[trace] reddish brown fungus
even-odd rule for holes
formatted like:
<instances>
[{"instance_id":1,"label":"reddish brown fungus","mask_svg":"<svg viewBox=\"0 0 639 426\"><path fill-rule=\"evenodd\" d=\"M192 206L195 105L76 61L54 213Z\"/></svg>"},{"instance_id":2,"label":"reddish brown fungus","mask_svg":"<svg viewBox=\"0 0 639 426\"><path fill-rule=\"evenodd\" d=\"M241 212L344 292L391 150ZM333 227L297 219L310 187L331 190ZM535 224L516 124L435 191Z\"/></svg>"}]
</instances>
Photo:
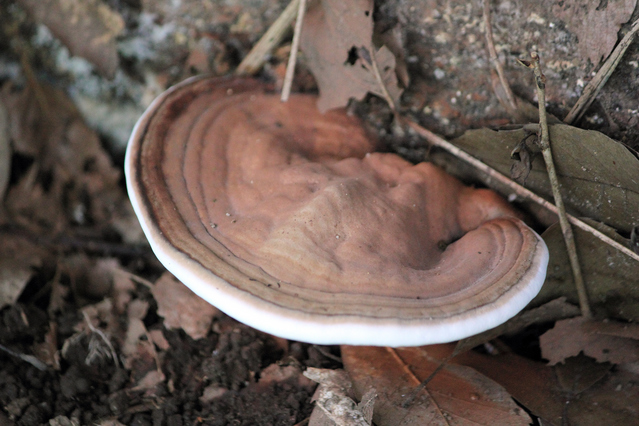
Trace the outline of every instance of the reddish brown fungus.
<instances>
[{"instance_id":1,"label":"reddish brown fungus","mask_svg":"<svg viewBox=\"0 0 639 426\"><path fill-rule=\"evenodd\" d=\"M286 104L254 80L197 78L174 87L158 98L140 120L130 140L126 168L131 199L153 249L169 270L204 299L249 325L280 336L309 342L390 345L414 345L455 340L494 327L517 313L537 293L545 277L548 252L541 238L526 226L506 202L489 190L468 188L429 162L413 165L393 154L375 153L376 144L357 118L337 109L320 115L313 95L293 95Z\"/></svg>"}]
</instances>

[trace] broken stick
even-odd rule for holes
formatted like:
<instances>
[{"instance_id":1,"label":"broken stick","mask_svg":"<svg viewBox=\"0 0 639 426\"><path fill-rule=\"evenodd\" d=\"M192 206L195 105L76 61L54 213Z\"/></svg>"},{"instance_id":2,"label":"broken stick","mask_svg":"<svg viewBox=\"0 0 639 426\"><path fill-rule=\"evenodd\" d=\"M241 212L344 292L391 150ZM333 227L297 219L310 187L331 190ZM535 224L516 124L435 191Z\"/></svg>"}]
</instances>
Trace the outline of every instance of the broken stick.
<instances>
[{"instance_id":1,"label":"broken stick","mask_svg":"<svg viewBox=\"0 0 639 426\"><path fill-rule=\"evenodd\" d=\"M524 65L532 69L534 73L539 105L539 118L540 132L539 141L543 156L546 166L553 195L557 209L561 228L564 238L578 295L580 307L582 314L585 318L592 318L592 313L590 307L583 277L577 254L573 231L567 217L553 160L545 106L545 77L541 70L539 55L535 52L531 52L531 61L519 61Z\"/></svg>"}]
</instances>

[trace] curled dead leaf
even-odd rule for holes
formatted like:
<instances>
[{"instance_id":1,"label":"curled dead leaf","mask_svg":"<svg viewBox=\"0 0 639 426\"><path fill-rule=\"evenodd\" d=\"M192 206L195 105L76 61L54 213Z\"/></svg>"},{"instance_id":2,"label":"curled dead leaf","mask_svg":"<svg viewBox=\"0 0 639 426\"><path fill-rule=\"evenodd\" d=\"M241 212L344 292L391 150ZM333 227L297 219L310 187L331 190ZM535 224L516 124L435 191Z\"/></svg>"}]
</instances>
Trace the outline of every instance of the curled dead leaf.
<instances>
[{"instance_id":1,"label":"curled dead leaf","mask_svg":"<svg viewBox=\"0 0 639 426\"><path fill-rule=\"evenodd\" d=\"M577 250L592 309L598 317L616 318L636 322L639 318L639 287L636 282L639 271L639 263L625 254L613 249L591 234L575 228L574 232ZM564 240L560 227L556 224L547 229L542 235L550 251L550 261L546 281L539 294L531 303L534 307L560 296L566 296L571 303L576 303L578 298L573 282ZM592 221L586 222L627 247L628 242L609 227Z\"/></svg>"},{"instance_id":2,"label":"curled dead leaf","mask_svg":"<svg viewBox=\"0 0 639 426\"><path fill-rule=\"evenodd\" d=\"M357 396L363 395L371 388L377 389L378 397L373 416L376 426L391 426L424 424L433 425L447 425L467 420L479 424L489 424L529 425L530 417L517 406L503 387L470 368L457 365L450 365L436 375L411 406L404 408L403 403L410 391L426 378L439 366L439 362L428 354L427 350L430 346L398 349L375 347L342 346L342 356L345 368L352 379Z\"/></svg>"},{"instance_id":3,"label":"curled dead leaf","mask_svg":"<svg viewBox=\"0 0 639 426\"><path fill-rule=\"evenodd\" d=\"M610 362L616 364L630 363L639 361L639 328L634 324L626 324L612 321L604 322L593 321L582 317L575 318L558 321L554 328L548 331L539 338L543 357L548 360L551 366L564 361L568 358L576 356L582 352L586 355L594 358L599 362Z\"/></svg>"},{"instance_id":4,"label":"curled dead leaf","mask_svg":"<svg viewBox=\"0 0 639 426\"><path fill-rule=\"evenodd\" d=\"M344 370L335 370L314 368L310 367L304 372L304 376L320 384L313 398L316 403L316 407L309 422L309 426L371 426L372 407L375 391L366 393L366 398L362 397L362 405L358 405L348 394L352 386L350 379Z\"/></svg>"},{"instance_id":5,"label":"curled dead leaf","mask_svg":"<svg viewBox=\"0 0 639 426\"><path fill-rule=\"evenodd\" d=\"M639 220L639 160L621 144L596 131L584 130L565 125L550 125L549 129L554 159L564 199L568 212L603 222L621 231L629 233ZM525 129L502 131L495 131L487 129L470 130L452 142L457 146L507 176L511 165L510 153L526 135ZM543 159L539 157L533 161L531 171L526 182L528 189L547 199L552 199L546 168Z\"/></svg>"},{"instance_id":6,"label":"curled dead leaf","mask_svg":"<svg viewBox=\"0 0 639 426\"><path fill-rule=\"evenodd\" d=\"M362 99L368 92L384 97L383 91L372 70L373 53L383 81L391 97L395 102L401 94L395 71L396 58L384 45L375 52L371 52L373 32L373 2L369 0L361 0L346 2L335 0L321 0L311 5L305 15L300 45L305 61L318 83L320 94L318 109L323 112L333 108L345 106L351 98Z\"/></svg>"},{"instance_id":7,"label":"curled dead leaf","mask_svg":"<svg viewBox=\"0 0 639 426\"><path fill-rule=\"evenodd\" d=\"M157 281L152 289L152 293L158 304L158 314L164 318L164 325L168 328L181 328L190 336L194 339L202 338L206 336L210 328L213 317L220 315L220 311L196 295L190 290L167 272Z\"/></svg>"},{"instance_id":8,"label":"curled dead leaf","mask_svg":"<svg viewBox=\"0 0 639 426\"><path fill-rule=\"evenodd\" d=\"M69 49L72 54L83 57L95 65L99 72L108 78L113 78L119 64L116 41L116 37L124 30L124 22L121 16L104 3L98 0L20 0L19 2L34 16L35 20L47 26L55 36L59 38Z\"/></svg>"}]
</instances>

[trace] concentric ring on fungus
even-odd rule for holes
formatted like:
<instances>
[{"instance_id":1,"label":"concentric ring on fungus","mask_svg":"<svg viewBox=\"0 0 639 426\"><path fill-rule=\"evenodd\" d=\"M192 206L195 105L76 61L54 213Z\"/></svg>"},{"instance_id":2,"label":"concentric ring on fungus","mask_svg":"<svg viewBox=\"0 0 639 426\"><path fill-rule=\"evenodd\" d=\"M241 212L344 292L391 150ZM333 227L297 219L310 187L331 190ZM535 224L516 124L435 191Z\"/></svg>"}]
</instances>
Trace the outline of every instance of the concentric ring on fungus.
<instances>
[{"instance_id":1,"label":"concentric ring on fungus","mask_svg":"<svg viewBox=\"0 0 639 426\"><path fill-rule=\"evenodd\" d=\"M198 295L241 322L274 335L312 343L405 346L453 341L493 328L516 314L537 294L545 278L549 252L540 237L525 225L505 201L489 190L469 188L430 163L411 164L394 154L374 153L376 143L357 118L340 109L319 114L314 95L294 95L284 104L261 83L247 78L192 78L164 92L139 119L129 142L126 161L127 184L132 203L155 254L166 268Z\"/></svg>"}]
</instances>

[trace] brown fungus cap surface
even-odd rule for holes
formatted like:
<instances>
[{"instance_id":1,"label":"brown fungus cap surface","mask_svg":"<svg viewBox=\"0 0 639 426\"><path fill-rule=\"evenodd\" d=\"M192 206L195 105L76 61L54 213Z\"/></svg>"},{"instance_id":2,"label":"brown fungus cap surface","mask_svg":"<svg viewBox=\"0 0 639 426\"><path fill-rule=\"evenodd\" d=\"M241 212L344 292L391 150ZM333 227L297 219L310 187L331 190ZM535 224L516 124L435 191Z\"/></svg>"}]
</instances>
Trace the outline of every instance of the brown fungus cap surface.
<instances>
[{"instance_id":1,"label":"brown fungus cap surface","mask_svg":"<svg viewBox=\"0 0 639 426\"><path fill-rule=\"evenodd\" d=\"M518 219L508 204L490 190L469 188L430 163L412 164L391 153L375 153L375 139L366 132L359 119L340 110L318 113L315 95L294 95L284 104L261 83L246 79L194 78L169 89L152 104L136 126L130 140L126 160L127 183L131 200L153 250L169 271L200 296L237 319L263 331L291 339L315 343L403 346L452 341L495 327L520 311L538 292L545 278L548 252L541 238Z\"/></svg>"}]
</instances>

